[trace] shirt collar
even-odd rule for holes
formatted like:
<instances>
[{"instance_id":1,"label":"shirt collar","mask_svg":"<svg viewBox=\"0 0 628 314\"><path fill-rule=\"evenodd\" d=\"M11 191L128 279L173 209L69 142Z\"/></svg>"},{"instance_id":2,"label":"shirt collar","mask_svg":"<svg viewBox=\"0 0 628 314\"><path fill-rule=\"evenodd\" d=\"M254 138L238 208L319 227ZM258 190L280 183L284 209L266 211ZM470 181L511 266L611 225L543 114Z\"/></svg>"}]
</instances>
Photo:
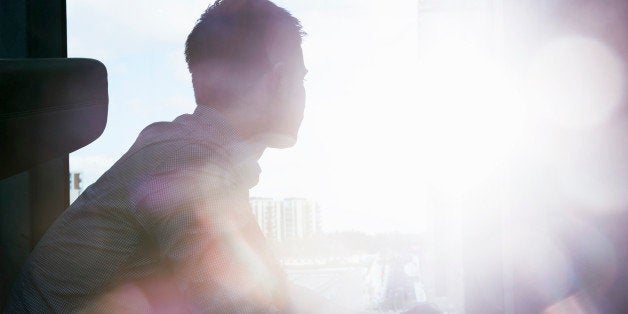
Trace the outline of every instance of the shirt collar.
<instances>
[{"instance_id":1,"label":"shirt collar","mask_svg":"<svg viewBox=\"0 0 628 314\"><path fill-rule=\"evenodd\" d=\"M193 115L201 119L204 125L212 128L216 132L217 132L220 138L221 144L230 144L240 142L243 140L240 138L236 129L227 119L224 115L217 110L208 106L202 105L197 105L194 111Z\"/></svg>"},{"instance_id":2,"label":"shirt collar","mask_svg":"<svg viewBox=\"0 0 628 314\"><path fill-rule=\"evenodd\" d=\"M237 169L244 177L248 177L247 181L249 181L251 187L257 184L258 178L261 171L258 161L266 147L260 143L245 140L240 137L236 129L221 112L215 109L204 105L197 105L193 115L199 118L203 124L211 129L210 136L216 137L220 144L225 146L232 157Z\"/></svg>"}]
</instances>

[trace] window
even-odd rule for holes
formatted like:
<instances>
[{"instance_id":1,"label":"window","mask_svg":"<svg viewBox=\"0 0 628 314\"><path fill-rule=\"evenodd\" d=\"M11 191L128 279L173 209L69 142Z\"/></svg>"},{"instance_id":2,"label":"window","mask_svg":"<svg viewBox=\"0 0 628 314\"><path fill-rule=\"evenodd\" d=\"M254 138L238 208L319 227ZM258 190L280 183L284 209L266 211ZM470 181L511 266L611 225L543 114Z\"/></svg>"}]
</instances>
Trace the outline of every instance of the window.
<instances>
[{"instance_id":1,"label":"window","mask_svg":"<svg viewBox=\"0 0 628 314\"><path fill-rule=\"evenodd\" d=\"M526 207L563 206L554 202L557 194L547 195L535 189L550 171L558 171L551 184L571 191L600 192L582 202L614 201L626 206L625 198L609 182L628 188L627 175L614 175L612 170L621 168L616 160L598 164L601 175L574 174L591 160L574 161L570 166L551 167L551 163L573 149L560 142L558 127L581 127L607 123L618 109L625 81L624 65L613 50L600 41L581 36L552 39L548 29L519 30L542 20L539 16L553 10L548 1L537 1L526 10L501 1L401 0L275 1L300 19L307 34L303 46L308 71L306 111L298 145L288 150L267 150L260 162L263 171L259 185L251 191L251 202L263 230L272 242L291 279L350 309L398 313L423 303L430 303L447 313L471 313L478 300L492 299L506 312L517 304L517 279L508 275L518 269L514 245L531 238L518 234L548 216L541 209L534 213ZM101 139L71 155L71 172L80 174L81 191L91 184L127 150L142 128L155 121L169 120L194 108L194 98L183 55L185 37L209 1L169 1L73 0L68 2L69 56L99 58L109 69L110 109L108 125ZM548 244L531 247L528 256L546 256L554 247ZM622 140L601 134L610 148ZM551 267L567 272L558 255ZM477 283L494 277L495 286L487 287ZM601 66L609 76L589 75ZM553 241L553 237L543 233L534 239ZM532 191L531 199L522 200L521 191ZM545 280L540 288L560 289ZM545 278L561 280L551 269ZM603 188L585 184L599 179ZM560 107L576 101L581 107ZM590 87L579 93L579 84ZM556 227L544 224L544 232ZM524 269L542 272L538 266Z\"/></svg>"}]
</instances>

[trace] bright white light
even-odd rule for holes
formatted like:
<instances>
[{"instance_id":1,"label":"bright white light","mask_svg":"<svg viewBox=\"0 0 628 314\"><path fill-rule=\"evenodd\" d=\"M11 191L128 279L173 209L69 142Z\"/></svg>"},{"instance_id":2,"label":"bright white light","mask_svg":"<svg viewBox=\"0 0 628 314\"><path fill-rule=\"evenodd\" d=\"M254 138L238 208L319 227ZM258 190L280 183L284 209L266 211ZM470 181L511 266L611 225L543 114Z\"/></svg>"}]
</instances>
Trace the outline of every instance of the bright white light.
<instances>
[{"instance_id":1,"label":"bright white light","mask_svg":"<svg viewBox=\"0 0 628 314\"><path fill-rule=\"evenodd\" d=\"M576 128L597 125L607 120L619 105L624 92L625 76L623 70L623 64L613 51L603 44L595 40L582 37L568 37L552 42L543 49L532 62L529 74L529 92L531 105L537 106L538 112L545 118L563 127Z\"/></svg>"},{"instance_id":2,"label":"bright white light","mask_svg":"<svg viewBox=\"0 0 628 314\"><path fill-rule=\"evenodd\" d=\"M420 134L423 160L422 175L426 176L435 187L450 196L469 192L482 185L486 179L500 170L509 159L520 137L524 132L524 117L521 104L513 95L513 88L508 74L503 71L503 66L499 64L486 52L470 50L459 43L445 43L431 54L425 56L417 71L419 78L417 84L417 105L422 108L420 121L415 133Z\"/></svg>"},{"instance_id":3,"label":"bright white light","mask_svg":"<svg viewBox=\"0 0 628 314\"><path fill-rule=\"evenodd\" d=\"M628 174L625 166L626 154L624 148L626 127L616 126L611 121L621 105L626 92L625 88L626 80L625 65L615 52L603 43L593 39L582 37L566 37L554 41L542 48L531 63L528 77L527 94L532 114L544 121L539 125L547 126L538 131L540 141L544 141L545 145L542 150L544 162L554 164L552 167L559 184L561 196L577 208L604 213L622 210L628 202L628 196L625 191L628 187ZM556 126L563 130L559 132Z\"/></svg>"}]
</instances>

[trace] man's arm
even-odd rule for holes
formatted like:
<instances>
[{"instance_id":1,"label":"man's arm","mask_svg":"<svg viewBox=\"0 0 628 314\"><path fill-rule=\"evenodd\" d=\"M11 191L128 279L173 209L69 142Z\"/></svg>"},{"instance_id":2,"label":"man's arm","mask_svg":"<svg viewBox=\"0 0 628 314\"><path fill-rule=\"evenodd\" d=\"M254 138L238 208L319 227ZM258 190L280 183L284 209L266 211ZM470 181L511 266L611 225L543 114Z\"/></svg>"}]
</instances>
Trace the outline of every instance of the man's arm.
<instances>
[{"instance_id":1,"label":"man's arm","mask_svg":"<svg viewBox=\"0 0 628 314\"><path fill-rule=\"evenodd\" d=\"M172 158L159 167L144 186L144 196L138 205L141 219L158 244L161 259L165 265L169 265L178 289L185 296L188 306L193 310L223 312L227 311L252 312L270 308L282 287L284 279L269 254L262 235L249 207L247 190L238 187L237 179L222 155L204 145L194 144L183 148Z\"/></svg>"}]
</instances>

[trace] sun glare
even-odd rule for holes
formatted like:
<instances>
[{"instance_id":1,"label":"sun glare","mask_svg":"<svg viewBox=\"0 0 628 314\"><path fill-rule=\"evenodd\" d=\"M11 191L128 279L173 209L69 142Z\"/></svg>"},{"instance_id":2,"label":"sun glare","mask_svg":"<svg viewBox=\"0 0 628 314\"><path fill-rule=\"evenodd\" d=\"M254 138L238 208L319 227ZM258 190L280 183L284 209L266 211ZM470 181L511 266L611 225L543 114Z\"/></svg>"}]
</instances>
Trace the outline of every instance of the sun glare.
<instances>
[{"instance_id":1,"label":"sun glare","mask_svg":"<svg viewBox=\"0 0 628 314\"><path fill-rule=\"evenodd\" d=\"M600 124L608 120L616 110L624 93L625 79L622 62L613 51L602 43L593 39L573 36L559 39L552 42L541 49L530 65L528 81L528 94L530 98L530 103L537 106L538 113L548 120L563 127L572 128L586 127Z\"/></svg>"}]
</instances>

